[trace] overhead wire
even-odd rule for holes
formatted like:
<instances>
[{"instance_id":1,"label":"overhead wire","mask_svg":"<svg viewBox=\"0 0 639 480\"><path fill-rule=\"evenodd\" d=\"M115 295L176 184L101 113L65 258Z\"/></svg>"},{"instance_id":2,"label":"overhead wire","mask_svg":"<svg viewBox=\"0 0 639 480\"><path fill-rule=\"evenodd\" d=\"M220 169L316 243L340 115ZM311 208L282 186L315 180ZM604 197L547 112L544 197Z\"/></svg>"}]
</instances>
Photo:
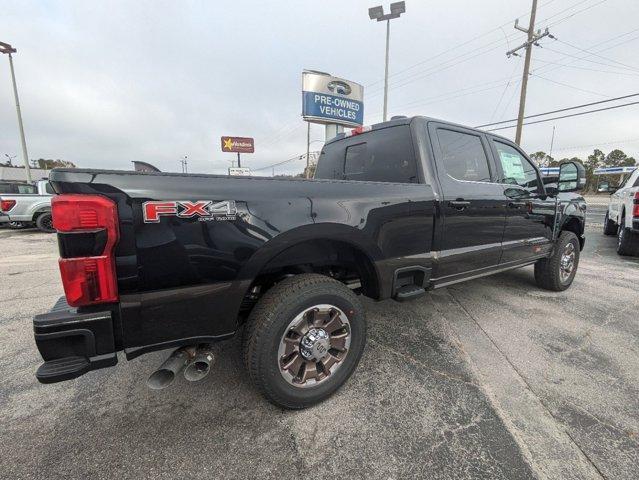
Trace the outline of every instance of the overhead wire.
<instances>
[{"instance_id":1,"label":"overhead wire","mask_svg":"<svg viewBox=\"0 0 639 480\"><path fill-rule=\"evenodd\" d=\"M561 119L568 118L585 115L593 113L615 109L639 104L639 101L635 101L624 104L617 105L591 110L585 112L581 112L540 120L535 121L531 122L524 122L523 125L529 125L548 122ZM513 128L517 125L511 125L509 126L501 127L485 130L488 131L495 131Z\"/></svg>"}]
</instances>

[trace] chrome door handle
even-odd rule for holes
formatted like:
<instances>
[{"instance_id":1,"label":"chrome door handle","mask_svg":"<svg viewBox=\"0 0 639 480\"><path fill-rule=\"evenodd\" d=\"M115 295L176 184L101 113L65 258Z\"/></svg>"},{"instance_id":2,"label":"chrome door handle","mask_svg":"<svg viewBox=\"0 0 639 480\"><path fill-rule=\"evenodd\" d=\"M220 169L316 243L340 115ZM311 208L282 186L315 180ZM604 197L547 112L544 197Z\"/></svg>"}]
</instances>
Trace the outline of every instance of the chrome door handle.
<instances>
[{"instance_id":1,"label":"chrome door handle","mask_svg":"<svg viewBox=\"0 0 639 480\"><path fill-rule=\"evenodd\" d=\"M508 203L508 207L511 208L519 208L527 205L527 202L512 202L512 201Z\"/></svg>"},{"instance_id":2,"label":"chrome door handle","mask_svg":"<svg viewBox=\"0 0 639 480\"><path fill-rule=\"evenodd\" d=\"M470 206L471 202L470 201L458 200L453 200L455 201L450 201L448 202L448 206L452 207L459 210L462 210L469 206Z\"/></svg>"}]
</instances>

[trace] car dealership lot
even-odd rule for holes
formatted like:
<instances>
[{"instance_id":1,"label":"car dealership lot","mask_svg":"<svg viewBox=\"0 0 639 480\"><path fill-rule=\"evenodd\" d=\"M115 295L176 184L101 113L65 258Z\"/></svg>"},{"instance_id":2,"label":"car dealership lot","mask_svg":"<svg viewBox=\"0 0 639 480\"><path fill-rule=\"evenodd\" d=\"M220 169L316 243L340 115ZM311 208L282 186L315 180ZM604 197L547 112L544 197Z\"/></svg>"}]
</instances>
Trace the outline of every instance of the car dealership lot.
<instances>
[{"instance_id":1,"label":"car dealership lot","mask_svg":"<svg viewBox=\"0 0 639 480\"><path fill-rule=\"evenodd\" d=\"M268 404L249 383L240 361L238 341L217 344L218 358L209 377L193 385L181 379L164 391L149 391L144 380L165 358L167 352L158 352L127 362L121 357L118 367L94 372L72 381L48 386L38 384L33 374L40 360L32 338L31 316L49 308L62 293L58 276L56 237L33 231L0 230L0 326L0 416L1 476L21 478L118 477L296 478L328 474L351 478L635 478L639 462L639 259L619 257L614 251L615 238L603 237L599 228L588 228L586 246L573 287L562 293L546 292L535 287L531 267L430 292L425 298L406 304L367 301L370 339L360 367L345 387L325 403L301 412L282 411Z\"/></svg>"}]
</instances>

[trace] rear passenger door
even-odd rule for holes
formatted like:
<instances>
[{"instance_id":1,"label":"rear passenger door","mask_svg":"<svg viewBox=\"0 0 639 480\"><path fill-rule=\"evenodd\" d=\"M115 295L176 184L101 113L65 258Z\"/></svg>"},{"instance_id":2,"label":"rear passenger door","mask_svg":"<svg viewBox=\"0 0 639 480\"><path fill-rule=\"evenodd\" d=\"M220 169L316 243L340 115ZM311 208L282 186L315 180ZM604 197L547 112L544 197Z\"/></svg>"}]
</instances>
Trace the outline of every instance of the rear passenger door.
<instances>
[{"instance_id":1,"label":"rear passenger door","mask_svg":"<svg viewBox=\"0 0 639 480\"><path fill-rule=\"evenodd\" d=\"M505 204L502 185L497 182L497 174L487 139L484 134L470 129L431 122L428 127L435 158L436 173L443 193L440 202L443 219L441 246L436 274L437 280L457 275L461 277L470 272L481 273L482 270L499 264L502 238L505 221Z\"/></svg>"}]
</instances>

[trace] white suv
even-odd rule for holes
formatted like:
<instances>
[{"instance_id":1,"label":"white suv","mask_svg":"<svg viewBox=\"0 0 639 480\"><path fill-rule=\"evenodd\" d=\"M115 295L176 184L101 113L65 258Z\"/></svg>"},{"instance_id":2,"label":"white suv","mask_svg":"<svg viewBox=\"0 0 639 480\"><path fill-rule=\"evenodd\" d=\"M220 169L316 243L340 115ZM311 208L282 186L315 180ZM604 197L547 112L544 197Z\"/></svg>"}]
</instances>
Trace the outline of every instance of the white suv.
<instances>
[{"instance_id":1,"label":"white suv","mask_svg":"<svg viewBox=\"0 0 639 480\"><path fill-rule=\"evenodd\" d=\"M619 187L612 195L604 220L604 235L618 235L617 253L621 255L639 255L639 166Z\"/></svg>"}]
</instances>

